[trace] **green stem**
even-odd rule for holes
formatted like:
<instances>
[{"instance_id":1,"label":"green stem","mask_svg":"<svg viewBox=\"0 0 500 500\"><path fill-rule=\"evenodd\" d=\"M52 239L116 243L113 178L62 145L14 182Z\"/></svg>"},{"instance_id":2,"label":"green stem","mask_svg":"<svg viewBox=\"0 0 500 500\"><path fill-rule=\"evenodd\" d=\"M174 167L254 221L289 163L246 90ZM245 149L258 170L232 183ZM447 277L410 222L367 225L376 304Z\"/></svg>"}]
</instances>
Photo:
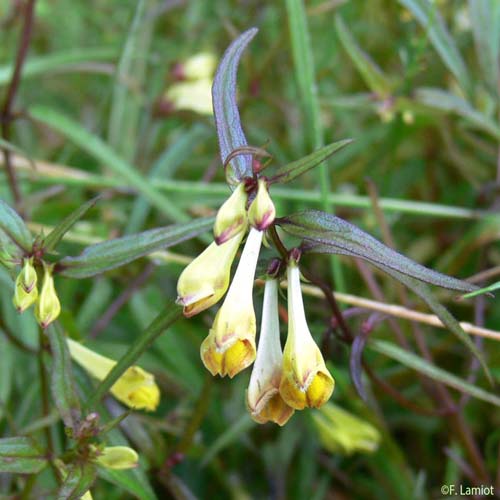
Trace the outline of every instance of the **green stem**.
<instances>
[{"instance_id":1,"label":"green stem","mask_svg":"<svg viewBox=\"0 0 500 500\"><path fill-rule=\"evenodd\" d=\"M131 346L127 352L119 359L117 363L107 376L103 379L85 405L87 409L94 407L109 390L122 374L131 366L135 363L142 353L146 351L156 339L162 333L180 318L182 314L181 308L174 303L170 302L157 316L146 329Z\"/></svg>"}]
</instances>

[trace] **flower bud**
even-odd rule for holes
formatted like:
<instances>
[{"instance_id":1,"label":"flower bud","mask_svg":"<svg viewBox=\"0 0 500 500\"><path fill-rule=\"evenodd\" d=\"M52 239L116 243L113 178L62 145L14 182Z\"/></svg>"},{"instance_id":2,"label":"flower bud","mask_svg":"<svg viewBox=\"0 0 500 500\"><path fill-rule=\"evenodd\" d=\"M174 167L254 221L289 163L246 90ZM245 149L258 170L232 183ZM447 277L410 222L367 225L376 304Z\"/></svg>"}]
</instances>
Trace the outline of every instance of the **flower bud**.
<instances>
[{"instance_id":1,"label":"flower bud","mask_svg":"<svg viewBox=\"0 0 500 500\"><path fill-rule=\"evenodd\" d=\"M42 328L46 328L51 323L59 316L61 309L60 303L55 288L52 273L52 266L44 264L44 276L40 294L35 306L35 317Z\"/></svg>"},{"instance_id":2,"label":"flower bud","mask_svg":"<svg viewBox=\"0 0 500 500\"><path fill-rule=\"evenodd\" d=\"M240 183L230 196L218 210L213 230L215 240L218 245L222 244L240 233L245 231L247 227L247 220L246 209L247 195L244 187L244 183Z\"/></svg>"},{"instance_id":3,"label":"flower bud","mask_svg":"<svg viewBox=\"0 0 500 500\"><path fill-rule=\"evenodd\" d=\"M113 446L111 447L105 447L97 458L96 460L97 464L109 469L120 470L133 468L137 466L139 457L136 451L129 447L123 446Z\"/></svg>"},{"instance_id":4,"label":"flower bud","mask_svg":"<svg viewBox=\"0 0 500 500\"><path fill-rule=\"evenodd\" d=\"M365 421L328 401L320 410L313 412L313 421L318 432L320 441L324 448L332 453L338 453L350 455L356 452L370 453L375 451L378 447L381 437L379 431L373 426L369 422Z\"/></svg>"},{"instance_id":5,"label":"flower bud","mask_svg":"<svg viewBox=\"0 0 500 500\"><path fill-rule=\"evenodd\" d=\"M280 341L278 309L278 281L273 279L266 281L265 287L260 335L255 363L253 367L247 394L247 406L253 419L260 424L271 420L282 427L294 413L294 409L285 403L279 392L282 370L282 364L283 356Z\"/></svg>"},{"instance_id":6,"label":"flower bud","mask_svg":"<svg viewBox=\"0 0 500 500\"><path fill-rule=\"evenodd\" d=\"M177 285L177 303L183 306L183 312L186 317L191 317L210 307L219 301L228 289L230 277L231 266L244 234L242 231L240 234L220 246L214 242L210 245L184 269L179 278Z\"/></svg>"},{"instance_id":7,"label":"flower bud","mask_svg":"<svg viewBox=\"0 0 500 500\"><path fill-rule=\"evenodd\" d=\"M37 274L35 269L33 266L33 262L32 257L28 259L24 259L23 267L16 279L14 292L13 303L17 310L21 313L31 306L38 298L37 279Z\"/></svg>"},{"instance_id":8,"label":"flower bud","mask_svg":"<svg viewBox=\"0 0 500 500\"><path fill-rule=\"evenodd\" d=\"M214 375L218 374L222 376L228 375L232 377L251 364L255 358L255 346L256 324L255 314L253 306L253 285L255 272L263 234L255 229L251 229L244 247L239 264L227 295L215 318L212 328L200 348L202 360L208 370Z\"/></svg>"},{"instance_id":9,"label":"flower bud","mask_svg":"<svg viewBox=\"0 0 500 500\"><path fill-rule=\"evenodd\" d=\"M153 411L157 408L160 398L160 392L153 375L135 365L128 368L120 377L111 388L110 391L116 399L133 409L143 409L149 411ZM67 339L68 346L71 357L91 375L99 380L103 380L117 363L115 361L99 354L70 339Z\"/></svg>"},{"instance_id":10,"label":"flower bud","mask_svg":"<svg viewBox=\"0 0 500 500\"><path fill-rule=\"evenodd\" d=\"M267 184L265 178L260 178L258 181L258 187L257 194L250 206L248 212L248 218L251 225L261 231L267 229L274 221L276 213L274 204L269 194Z\"/></svg>"},{"instance_id":11,"label":"flower bud","mask_svg":"<svg viewBox=\"0 0 500 500\"><path fill-rule=\"evenodd\" d=\"M306 407L321 407L330 397L334 388L334 380L327 369L321 353L308 328L305 315L300 284L300 275L297 263L292 259L289 263L287 271L288 279L288 313L289 319L288 334L284 350L283 373L280 388L280 393L286 403L296 409L302 409Z\"/></svg>"}]
</instances>

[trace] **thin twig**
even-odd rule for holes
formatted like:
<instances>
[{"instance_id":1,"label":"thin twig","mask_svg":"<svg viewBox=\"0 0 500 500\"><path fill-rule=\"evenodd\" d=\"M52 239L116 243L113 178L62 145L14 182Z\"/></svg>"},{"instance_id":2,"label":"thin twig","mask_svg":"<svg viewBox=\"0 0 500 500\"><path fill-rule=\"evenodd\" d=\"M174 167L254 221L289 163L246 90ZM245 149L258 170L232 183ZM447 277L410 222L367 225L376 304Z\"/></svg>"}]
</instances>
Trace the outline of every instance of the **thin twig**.
<instances>
[{"instance_id":1,"label":"thin twig","mask_svg":"<svg viewBox=\"0 0 500 500\"><path fill-rule=\"evenodd\" d=\"M30 43L31 39L34 17L34 9L36 0L27 0L25 8L24 20L18 50L15 61L14 70L9 84L7 90L5 99L1 109L0 116L2 136L5 141L9 141L11 133L11 123L13 119L12 110L21 79L22 70ZM3 148L4 161L6 167L8 182L16 205L19 210L21 204L21 194L17 183L16 174L11 162L10 152L8 148Z\"/></svg>"}]
</instances>

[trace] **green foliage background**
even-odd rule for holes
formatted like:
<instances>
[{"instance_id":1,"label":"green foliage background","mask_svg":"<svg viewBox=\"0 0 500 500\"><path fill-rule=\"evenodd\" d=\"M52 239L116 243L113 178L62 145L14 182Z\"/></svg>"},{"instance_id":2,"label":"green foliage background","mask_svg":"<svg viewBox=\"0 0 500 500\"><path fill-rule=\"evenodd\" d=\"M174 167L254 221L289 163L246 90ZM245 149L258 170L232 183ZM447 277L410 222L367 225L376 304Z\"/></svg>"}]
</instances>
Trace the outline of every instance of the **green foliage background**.
<instances>
[{"instance_id":1,"label":"green foliage background","mask_svg":"<svg viewBox=\"0 0 500 500\"><path fill-rule=\"evenodd\" d=\"M103 199L67 235L58 251L73 256L91 242L213 214L229 193L219 161L213 120L187 111L160 115L157 101L172 82L171 65L202 51L213 51L219 58L235 35L254 25L261 29L244 56L238 75L241 119L250 145L264 146L280 166L302 157L324 144L351 137L355 141L332 158L320 175L314 170L292 184L271 191L280 217L305 208L336 207L336 212L382 240L385 236L368 190L367 178L376 186L397 249L428 267L462 278L499 266L498 229L498 143L500 139L498 67L484 62L486 48L476 46L471 27L471 10L480 4L492 9L481 30L492 52L500 39L499 15L496 1L370 1L306 2L306 32L292 20L302 12L299 2L114 0L38 0L34 32L15 107L20 113L11 142L29 158L60 165L55 174L42 166L36 170L16 159L24 212L34 233L52 226L97 193ZM427 378L369 348L364 357L374 372L429 415L404 407L366 377L369 405L360 400L349 378L349 347L327 333L330 316L323 300L306 296L306 310L312 333L322 345L337 384L333 401L376 426L382 434L381 446L374 454L334 455L323 448L308 410L295 415L285 428L252 423L243 403L250 370L229 381L211 378L199 359L199 345L208 332L214 310L175 323L140 359L140 365L154 373L162 391L161 405L153 415L136 411L106 437L109 444L129 443L142 456L139 469L124 473L102 472L92 491L95 498L255 498L437 498L442 484L494 484L498 478L500 414L495 406L451 391L461 420L475 441L489 478L479 482L477 468L463 443L463 432L430 394L438 390ZM176 291L176 280L189 258L198 254L211 238L207 234L151 259L144 258L93 279L56 278L65 332L105 355L118 359ZM5 272L1 278L2 331L7 330L28 349L22 349L4 334L0 335L0 436L31 435L44 444L48 427L57 455L64 452L68 441L55 408L39 397L43 389L36 356L27 351L38 347L37 326L30 312L18 317L11 305L12 283ZM494 392L449 331L420 326L434 364L482 388ZM20 17L12 17L15 2L0 1L0 85L5 92L19 40ZM437 292L459 319L500 330L500 312L493 297L454 303L449 293ZM24 491L24 498L50 498L57 485L50 467L29 481L0 473L0 499ZM372 291L352 259L341 259L341 291L372 299ZM487 339L480 343L497 384L500 378L500 350L496 341ZM375 274L386 303L401 303L401 294L391 279ZM328 276L332 268L328 257L308 257L305 264L317 275ZM396 343L394 332L385 320L376 327L371 336ZM81 394L88 393L94 383L75 365L74 371ZM104 422L122 411L110 398L100 410ZM405 5L422 12L427 4L437 6L421 24ZM12 202L4 170L0 169L0 198ZM398 322L411 348L417 350L409 321ZM348 320L354 332L359 332L364 315ZM370 67L353 42L381 69ZM138 172L146 180L143 187L134 182ZM445 25L449 35L440 36L439 23ZM424 93L429 86L447 94ZM412 297L409 306L422 308ZM261 295L257 290L257 315ZM316 83L307 80L310 70Z\"/></svg>"}]
</instances>

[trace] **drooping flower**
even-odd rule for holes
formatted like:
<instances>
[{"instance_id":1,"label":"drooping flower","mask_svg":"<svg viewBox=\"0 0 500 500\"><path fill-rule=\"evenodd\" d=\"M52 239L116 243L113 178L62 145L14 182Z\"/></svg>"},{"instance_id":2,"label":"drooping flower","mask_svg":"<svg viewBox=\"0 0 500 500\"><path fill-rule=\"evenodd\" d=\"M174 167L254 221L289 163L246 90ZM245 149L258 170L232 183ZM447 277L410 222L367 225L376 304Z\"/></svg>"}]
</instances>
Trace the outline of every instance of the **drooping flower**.
<instances>
[{"instance_id":1,"label":"drooping flower","mask_svg":"<svg viewBox=\"0 0 500 500\"><path fill-rule=\"evenodd\" d=\"M18 275L16 279L13 299L13 303L17 310L21 313L31 306L38 299L37 278L37 274L35 269L33 266L33 262L32 258L24 259L23 267Z\"/></svg>"},{"instance_id":2,"label":"drooping flower","mask_svg":"<svg viewBox=\"0 0 500 500\"><path fill-rule=\"evenodd\" d=\"M60 302L55 289L53 276L52 273L52 266L44 263L44 276L40 294L35 306L35 316L39 324L42 328L46 328L51 323L59 316L61 309Z\"/></svg>"},{"instance_id":3,"label":"drooping flower","mask_svg":"<svg viewBox=\"0 0 500 500\"><path fill-rule=\"evenodd\" d=\"M139 367L134 365L128 368L115 383L110 390L114 397L131 408L153 411L157 408L160 398L160 392L153 375ZM103 380L116 364L116 362L91 350L79 343L67 338L68 347L72 358L92 376L99 380Z\"/></svg>"},{"instance_id":4,"label":"drooping flower","mask_svg":"<svg viewBox=\"0 0 500 500\"><path fill-rule=\"evenodd\" d=\"M320 409L313 413L313 421L318 432L320 441L324 448L333 453L338 453L350 455L356 452L369 453L374 452L378 447L381 438L380 433L373 425L330 402L328 402Z\"/></svg>"},{"instance_id":5,"label":"drooping flower","mask_svg":"<svg viewBox=\"0 0 500 500\"><path fill-rule=\"evenodd\" d=\"M283 371L280 387L280 393L287 404L296 409L302 409L306 407L321 407L330 397L334 388L334 380L326 367L323 357L310 332L306 320L300 284L300 274L297 262L291 257L287 268L288 286L288 315L289 319L287 340L284 348Z\"/></svg>"},{"instance_id":6,"label":"drooping flower","mask_svg":"<svg viewBox=\"0 0 500 500\"><path fill-rule=\"evenodd\" d=\"M283 355L280 340L278 309L278 281L274 279L268 279L265 284L261 327L255 363L253 367L247 394L247 406L253 419L260 424L268 421L272 421L282 426L286 423L295 411L283 399L280 394L279 389L282 373L282 367Z\"/></svg>"},{"instance_id":7,"label":"drooping flower","mask_svg":"<svg viewBox=\"0 0 500 500\"><path fill-rule=\"evenodd\" d=\"M210 245L183 270L177 284L177 290L178 296L177 303L183 306L184 316L190 317L210 307L219 301L228 289L230 277L231 266L244 234L243 231L223 244L218 245L214 242Z\"/></svg>"},{"instance_id":8,"label":"drooping flower","mask_svg":"<svg viewBox=\"0 0 500 500\"><path fill-rule=\"evenodd\" d=\"M249 207L248 214L249 221L252 226L260 230L265 230L273 223L276 213L274 204L269 194L269 192L266 179L260 178L258 182L257 194Z\"/></svg>"},{"instance_id":9,"label":"drooping flower","mask_svg":"<svg viewBox=\"0 0 500 500\"><path fill-rule=\"evenodd\" d=\"M226 297L215 318L212 328L207 337L203 342L200 349L202 360L209 371L214 375L218 374L222 376L228 375L232 378L236 374L251 364L255 358L255 350L256 321L253 305L253 285L255 272L262 239L263 233L252 228L250 231L242 253L240 261Z\"/></svg>"},{"instance_id":10,"label":"drooping flower","mask_svg":"<svg viewBox=\"0 0 500 500\"><path fill-rule=\"evenodd\" d=\"M246 209L247 195L245 191L244 183L240 183L230 196L218 210L214 226L214 237L217 244L220 245L239 234L245 231L247 227L247 216Z\"/></svg>"}]
</instances>

